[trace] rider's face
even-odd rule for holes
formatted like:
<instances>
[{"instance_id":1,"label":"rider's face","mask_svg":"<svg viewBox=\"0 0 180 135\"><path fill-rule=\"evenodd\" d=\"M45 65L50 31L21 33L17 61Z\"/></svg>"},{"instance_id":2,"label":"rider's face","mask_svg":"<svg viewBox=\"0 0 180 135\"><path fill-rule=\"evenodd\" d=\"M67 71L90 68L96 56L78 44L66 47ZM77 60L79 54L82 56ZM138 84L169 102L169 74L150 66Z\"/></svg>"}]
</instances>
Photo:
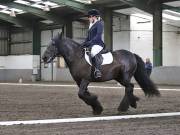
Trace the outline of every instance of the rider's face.
<instances>
[{"instance_id":1,"label":"rider's face","mask_svg":"<svg viewBox=\"0 0 180 135\"><path fill-rule=\"evenodd\" d=\"M95 16L89 16L88 18L90 23L94 23L94 22L96 18Z\"/></svg>"}]
</instances>

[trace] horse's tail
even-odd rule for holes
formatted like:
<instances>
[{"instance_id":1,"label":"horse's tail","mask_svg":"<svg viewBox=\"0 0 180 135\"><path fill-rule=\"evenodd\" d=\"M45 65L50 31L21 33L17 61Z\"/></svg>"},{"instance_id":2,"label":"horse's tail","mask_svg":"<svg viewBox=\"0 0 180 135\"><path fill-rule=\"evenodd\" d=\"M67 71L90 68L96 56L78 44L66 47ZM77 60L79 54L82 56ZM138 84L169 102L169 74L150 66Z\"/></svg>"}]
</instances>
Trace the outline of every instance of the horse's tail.
<instances>
[{"instance_id":1,"label":"horse's tail","mask_svg":"<svg viewBox=\"0 0 180 135\"><path fill-rule=\"evenodd\" d=\"M142 59L138 55L134 54L136 58L137 64L137 68L134 75L135 80L136 80L142 89L144 91L145 95L150 96L160 96L160 93L156 86L152 81L147 74L145 69L145 65Z\"/></svg>"}]
</instances>

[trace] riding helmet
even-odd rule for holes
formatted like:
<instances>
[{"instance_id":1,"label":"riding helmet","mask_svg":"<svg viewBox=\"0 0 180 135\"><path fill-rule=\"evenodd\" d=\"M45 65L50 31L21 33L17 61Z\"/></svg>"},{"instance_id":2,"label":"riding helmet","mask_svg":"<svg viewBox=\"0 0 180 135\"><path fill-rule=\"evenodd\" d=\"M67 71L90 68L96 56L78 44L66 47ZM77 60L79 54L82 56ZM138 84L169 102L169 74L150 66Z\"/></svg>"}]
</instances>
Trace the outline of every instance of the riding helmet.
<instances>
[{"instance_id":1,"label":"riding helmet","mask_svg":"<svg viewBox=\"0 0 180 135\"><path fill-rule=\"evenodd\" d=\"M92 9L88 11L88 16L100 16L100 12L99 11L95 9Z\"/></svg>"}]
</instances>

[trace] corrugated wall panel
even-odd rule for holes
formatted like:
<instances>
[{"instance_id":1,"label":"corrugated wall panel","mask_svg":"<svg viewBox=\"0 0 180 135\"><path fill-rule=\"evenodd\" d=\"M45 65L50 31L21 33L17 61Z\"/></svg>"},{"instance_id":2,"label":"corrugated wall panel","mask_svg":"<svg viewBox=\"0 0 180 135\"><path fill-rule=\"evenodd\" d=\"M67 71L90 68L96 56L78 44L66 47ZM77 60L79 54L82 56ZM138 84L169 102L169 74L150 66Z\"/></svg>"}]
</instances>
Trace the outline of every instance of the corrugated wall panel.
<instances>
[{"instance_id":1,"label":"corrugated wall panel","mask_svg":"<svg viewBox=\"0 0 180 135\"><path fill-rule=\"evenodd\" d=\"M8 28L6 27L0 27L0 55L7 55L8 53Z\"/></svg>"},{"instance_id":2,"label":"corrugated wall panel","mask_svg":"<svg viewBox=\"0 0 180 135\"><path fill-rule=\"evenodd\" d=\"M20 30L22 31L14 30L11 33L11 54L13 55L28 54L32 54L32 48L33 48L32 44L33 36L32 31Z\"/></svg>"},{"instance_id":3,"label":"corrugated wall panel","mask_svg":"<svg viewBox=\"0 0 180 135\"><path fill-rule=\"evenodd\" d=\"M32 54L32 43L22 43L18 44L15 44L11 45L11 55L15 55L26 54Z\"/></svg>"},{"instance_id":4,"label":"corrugated wall panel","mask_svg":"<svg viewBox=\"0 0 180 135\"><path fill-rule=\"evenodd\" d=\"M82 23L78 22L73 22L73 39L77 42L81 43L84 42L84 41L87 35L88 27L88 26Z\"/></svg>"},{"instance_id":5,"label":"corrugated wall panel","mask_svg":"<svg viewBox=\"0 0 180 135\"><path fill-rule=\"evenodd\" d=\"M0 55L7 55L8 45L8 44L7 40L0 40Z\"/></svg>"}]
</instances>

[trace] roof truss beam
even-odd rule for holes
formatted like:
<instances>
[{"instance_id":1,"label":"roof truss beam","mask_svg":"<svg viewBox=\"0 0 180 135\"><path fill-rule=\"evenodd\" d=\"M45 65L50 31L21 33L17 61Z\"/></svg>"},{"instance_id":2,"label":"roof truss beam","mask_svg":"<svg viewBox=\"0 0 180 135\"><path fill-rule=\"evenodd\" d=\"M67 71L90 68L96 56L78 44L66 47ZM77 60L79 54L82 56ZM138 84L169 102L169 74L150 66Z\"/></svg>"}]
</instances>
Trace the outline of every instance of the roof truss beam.
<instances>
[{"instance_id":1,"label":"roof truss beam","mask_svg":"<svg viewBox=\"0 0 180 135\"><path fill-rule=\"evenodd\" d=\"M131 8L133 6L127 5L124 5L120 6L112 7L111 10L116 10L120 9Z\"/></svg>"},{"instance_id":2,"label":"roof truss beam","mask_svg":"<svg viewBox=\"0 0 180 135\"><path fill-rule=\"evenodd\" d=\"M10 16L3 13L0 13L0 19L14 24L18 26L29 28L32 28L33 27L33 23L31 22L26 21L15 17L10 17Z\"/></svg>"},{"instance_id":3,"label":"roof truss beam","mask_svg":"<svg viewBox=\"0 0 180 135\"><path fill-rule=\"evenodd\" d=\"M89 11L90 7L91 6L88 6L82 3L76 1L70 0L49 0L52 2L56 3L60 5L62 4L70 7L76 10L85 13L83 12L87 12L88 9Z\"/></svg>"},{"instance_id":4,"label":"roof truss beam","mask_svg":"<svg viewBox=\"0 0 180 135\"><path fill-rule=\"evenodd\" d=\"M168 9L173 11L178 12L180 13L180 8L178 7L174 7L164 4L163 5L163 9Z\"/></svg>"},{"instance_id":5,"label":"roof truss beam","mask_svg":"<svg viewBox=\"0 0 180 135\"><path fill-rule=\"evenodd\" d=\"M29 6L21 4L15 3L14 2L12 3L7 4L7 6L14 8L20 9L27 12L32 13L32 14L45 19L50 20L54 22L62 24L63 23L65 23L65 21L63 21L64 19L60 17L58 17L55 15L49 12L41 11L43 10L39 9Z\"/></svg>"},{"instance_id":6,"label":"roof truss beam","mask_svg":"<svg viewBox=\"0 0 180 135\"><path fill-rule=\"evenodd\" d=\"M120 1L125 3L126 4L130 5L130 6L138 8L151 14L153 14L154 10L154 6L152 4L151 7L148 3L147 5L147 1L143 0L120 0Z\"/></svg>"},{"instance_id":7,"label":"roof truss beam","mask_svg":"<svg viewBox=\"0 0 180 135\"><path fill-rule=\"evenodd\" d=\"M179 0L162 0L162 3L171 2L177 1Z\"/></svg>"}]
</instances>

